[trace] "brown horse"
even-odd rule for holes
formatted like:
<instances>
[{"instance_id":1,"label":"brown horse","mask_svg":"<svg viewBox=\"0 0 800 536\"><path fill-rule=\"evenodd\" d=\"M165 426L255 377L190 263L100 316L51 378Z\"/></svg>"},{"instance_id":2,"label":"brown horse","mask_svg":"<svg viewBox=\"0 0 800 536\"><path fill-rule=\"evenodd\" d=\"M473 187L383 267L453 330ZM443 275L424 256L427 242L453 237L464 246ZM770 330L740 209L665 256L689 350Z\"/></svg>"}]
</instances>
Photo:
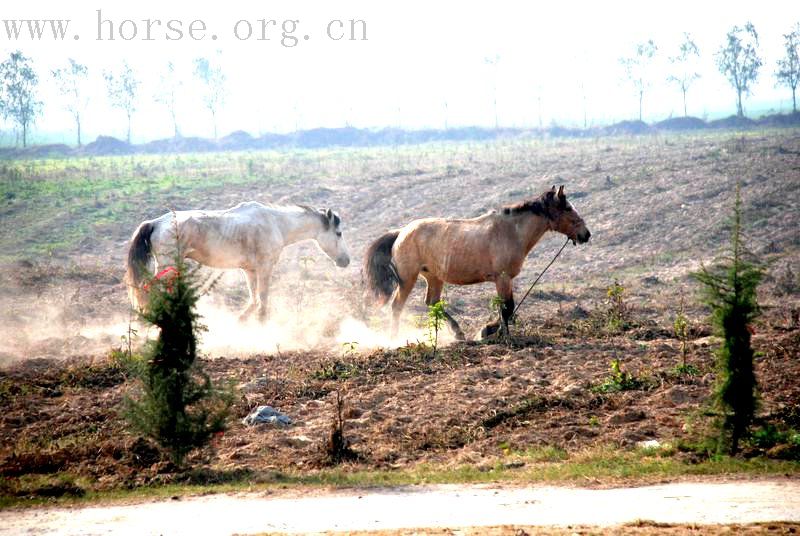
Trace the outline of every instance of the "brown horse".
<instances>
[{"instance_id":1,"label":"brown horse","mask_svg":"<svg viewBox=\"0 0 800 536\"><path fill-rule=\"evenodd\" d=\"M502 326L506 331L514 309L512 281L519 274L526 256L548 230L562 233L574 242L586 243L591 235L583 220L566 199L563 185L556 191L555 187L534 199L493 211L473 219L454 219L428 218L415 220L399 230L393 230L378 238L367 250L364 265L368 288L382 305L394 294L392 302L392 334L396 335L401 311L419 275L427 281L426 304L431 306L440 300L444 283L466 285L491 281L495 283L498 294L503 301L501 308ZM445 312L447 321L457 339L464 340L464 334L456 321Z\"/></svg>"}]
</instances>

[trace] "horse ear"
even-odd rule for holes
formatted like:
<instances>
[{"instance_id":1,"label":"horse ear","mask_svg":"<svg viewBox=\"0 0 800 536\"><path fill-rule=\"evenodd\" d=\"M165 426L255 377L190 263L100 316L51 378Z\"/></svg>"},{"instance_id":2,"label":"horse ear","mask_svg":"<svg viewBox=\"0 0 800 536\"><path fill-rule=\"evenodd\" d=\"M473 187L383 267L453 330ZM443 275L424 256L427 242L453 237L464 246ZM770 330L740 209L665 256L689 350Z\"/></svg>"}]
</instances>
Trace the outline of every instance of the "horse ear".
<instances>
[{"instance_id":1,"label":"horse ear","mask_svg":"<svg viewBox=\"0 0 800 536\"><path fill-rule=\"evenodd\" d=\"M556 192L556 188L555 185L552 185L551 190L551 192L555 193Z\"/></svg>"},{"instance_id":2,"label":"horse ear","mask_svg":"<svg viewBox=\"0 0 800 536\"><path fill-rule=\"evenodd\" d=\"M331 209L329 209L331 208L327 209L326 214L325 214L328 220L332 220L333 218L333 213Z\"/></svg>"},{"instance_id":3,"label":"horse ear","mask_svg":"<svg viewBox=\"0 0 800 536\"><path fill-rule=\"evenodd\" d=\"M557 193L558 197L565 197L564 190L564 185L561 185L559 188Z\"/></svg>"}]
</instances>

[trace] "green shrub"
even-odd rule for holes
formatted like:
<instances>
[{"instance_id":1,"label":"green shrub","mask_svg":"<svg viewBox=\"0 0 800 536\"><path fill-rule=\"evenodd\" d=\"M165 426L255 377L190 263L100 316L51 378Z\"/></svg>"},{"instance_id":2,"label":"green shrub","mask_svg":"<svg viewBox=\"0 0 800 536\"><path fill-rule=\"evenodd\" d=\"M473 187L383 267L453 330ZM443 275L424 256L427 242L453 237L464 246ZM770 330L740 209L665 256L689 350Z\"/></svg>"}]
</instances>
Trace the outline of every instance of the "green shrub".
<instances>
[{"instance_id":1,"label":"green shrub","mask_svg":"<svg viewBox=\"0 0 800 536\"><path fill-rule=\"evenodd\" d=\"M618 359L613 359L610 363L610 369L611 373L601 384L594 387L592 391L604 393L642 389L648 386L647 381L632 374L622 369L621 361Z\"/></svg>"},{"instance_id":2,"label":"green shrub","mask_svg":"<svg viewBox=\"0 0 800 536\"><path fill-rule=\"evenodd\" d=\"M753 432L750 438L752 445L763 448L769 448L774 446L779 443L788 441L789 434L785 432L780 432L773 424L766 424Z\"/></svg>"},{"instance_id":3,"label":"green shrub","mask_svg":"<svg viewBox=\"0 0 800 536\"><path fill-rule=\"evenodd\" d=\"M700 370L695 365L682 363L674 367L673 371L676 375L695 376L700 375Z\"/></svg>"},{"instance_id":4,"label":"green shrub","mask_svg":"<svg viewBox=\"0 0 800 536\"><path fill-rule=\"evenodd\" d=\"M740 189L737 184L733 218L730 251L717 266L710 269L703 267L695 276L703 285L705 303L712 309L712 322L724 342L717 352L717 369L718 383L714 395L716 408L721 416L718 441L718 449L734 454L738 451L740 440L746 437L754 416L756 405L757 385L753 367L754 352L751 346L751 336L749 325L759 314L756 292L763 274L763 268L748 258L748 253L744 247L742 234Z\"/></svg>"},{"instance_id":5,"label":"green shrub","mask_svg":"<svg viewBox=\"0 0 800 536\"><path fill-rule=\"evenodd\" d=\"M438 343L438 338L439 332L442 328L446 319L445 310L445 302L441 300L428 306L427 319L428 336L430 344L432 348L432 353L434 357L436 356Z\"/></svg>"},{"instance_id":6,"label":"green shrub","mask_svg":"<svg viewBox=\"0 0 800 536\"><path fill-rule=\"evenodd\" d=\"M126 378L140 378L145 372L147 368L147 362L142 354L131 352L122 348L115 348L110 351L109 358L113 366L120 370Z\"/></svg>"},{"instance_id":7,"label":"green shrub","mask_svg":"<svg viewBox=\"0 0 800 536\"><path fill-rule=\"evenodd\" d=\"M611 331L619 331L625 329L627 322L627 308L623 297L626 290L616 279L613 284L607 288L608 307L607 314L607 328Z\"/></svg>"},{"instance_id":8,"label":"green shrub","mask_svg":"<svg viewBox=\"0 0 800 536\"><path fill-rule=\"evenodd\" d=\"M198 335L203 328L199 324L195 309L198 298L198 287L188 267L178 254L175 261L177 273L171 280L163 282L157 280L152 283L147 310L141 314L143 320L160 328L157 340L149 342L143 354L144 367L128 356L125 367L139 378L141 389L138 398L126 398L125 416L134 430L152 439L168 452L173 462L180 466L188 452L209 442L214 434L223 430L232 400L232 392L215 388L196 359Z\"/></svg>"},{"instance_id":9,"label":"green shrub","mask_svg":"<svg viewBox=\"0 0 800 536\"><path fill-rule=\"evenodd\" d=\"M338 359L328 359L320 362L317 369L312 372L311 377L314 379L323 381L330 380L344 380L356 376L359 372L359 368L356 363Z\"/></svg>"},{"instance_id":10,"label":"green shrub","mask_svg":"<svg viewBox=\"0 0 800 536\"><path fill-rule=\"evenodd\" d=\"M679 308L673 322L673 330L675 335L681 343L681 364L675 369L678 374L686 373L690 374L697 370L694 366L688 365L686 360L688 347L689 325L688 319L685 314L684 299L681 294Z\"/></svg>"}]
</instances>

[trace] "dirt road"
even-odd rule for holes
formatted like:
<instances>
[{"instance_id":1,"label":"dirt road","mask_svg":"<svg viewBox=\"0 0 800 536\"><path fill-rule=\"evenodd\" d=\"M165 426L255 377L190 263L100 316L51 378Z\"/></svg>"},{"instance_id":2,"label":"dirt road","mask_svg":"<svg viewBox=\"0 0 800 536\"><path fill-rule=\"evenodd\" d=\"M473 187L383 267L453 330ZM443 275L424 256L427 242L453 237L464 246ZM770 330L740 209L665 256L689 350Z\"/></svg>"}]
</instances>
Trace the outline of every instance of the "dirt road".
<instances>
[{"instance_id":1,"label":"dirt road","mask_svg":"<svg viewBox=\"0 0 800 536\"><path fill-rule=\"evenodd\" d=\"M210 496L118 506L16 510L0 512L0 534L150 535L241 534L264 532L307 532L398 529L420 527L469 527L511 524L545 526L586 525L604 527L640 520L670 523L722 524L773 521L800 521L800 481L789 479L751 482L705 483L677 483L633 488L589 489L536 486L531 487L465 486L408 487L377 490L353 490L304 496L279 496L254 493Z\"/></svg>"}]
</instances>

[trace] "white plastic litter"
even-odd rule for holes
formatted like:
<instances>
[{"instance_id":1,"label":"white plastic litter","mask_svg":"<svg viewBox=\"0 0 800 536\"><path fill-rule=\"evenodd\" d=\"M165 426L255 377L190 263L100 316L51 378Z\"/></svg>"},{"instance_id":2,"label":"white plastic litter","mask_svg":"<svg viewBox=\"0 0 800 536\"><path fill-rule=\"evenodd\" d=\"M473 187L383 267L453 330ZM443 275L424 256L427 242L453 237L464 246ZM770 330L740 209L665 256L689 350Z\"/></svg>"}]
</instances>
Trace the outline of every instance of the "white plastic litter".
<instances>
[{"instance_id":1,"label":"white plastic litter","mask_svg":"<svg viewBox=\"0 0 800 536\"><path fill-rule=\"evenodd\" d=\"M653 439L647 440L637 442L636 445L637 447L645 449L655 449L662 448L663 444L657 440Z\"/></svg>"},{"instance_id":2,"label":"white plastic litter","mask_svg":"<svg viewBox=\"0 0 800 536\"><path fill-rule=\"evenodd\" d=\"M244 418L242 422L244 425L251 426L262 423L287 426L292 424L292 420L286 415L281 413L270 406L259 406Z\"/></svg>"}]
</instances>

